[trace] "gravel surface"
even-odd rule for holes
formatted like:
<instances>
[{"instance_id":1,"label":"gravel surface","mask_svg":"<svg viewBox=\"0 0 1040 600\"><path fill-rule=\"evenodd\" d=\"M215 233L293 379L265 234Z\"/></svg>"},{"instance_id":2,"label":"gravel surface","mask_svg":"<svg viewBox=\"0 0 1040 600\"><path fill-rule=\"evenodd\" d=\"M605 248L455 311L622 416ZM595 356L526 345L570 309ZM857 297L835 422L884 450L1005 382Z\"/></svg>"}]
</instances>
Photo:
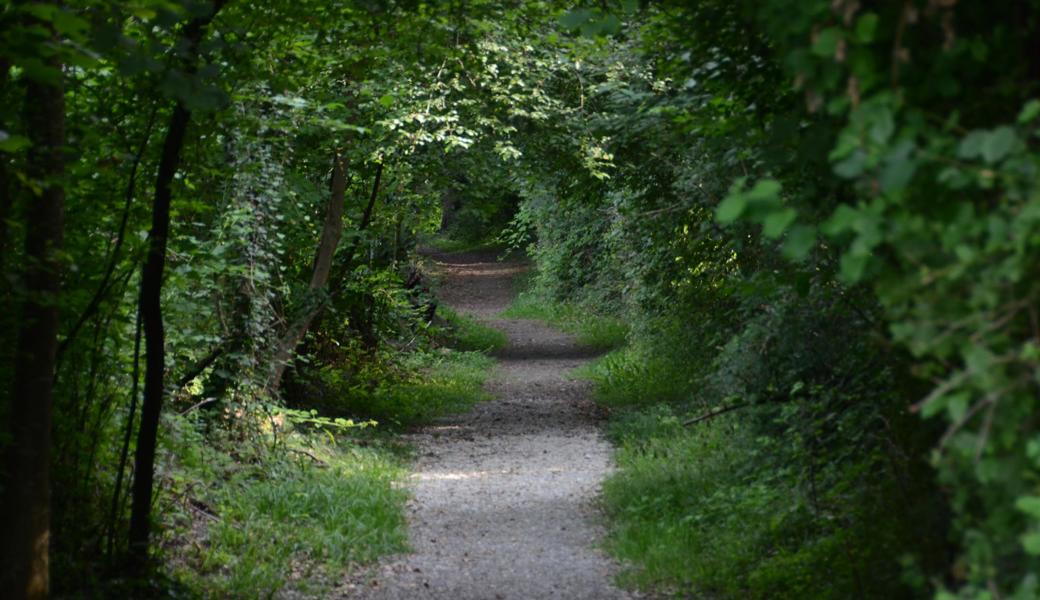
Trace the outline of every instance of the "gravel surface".
<instances>
[{"instance_id":1,"label":"gravel surface","mask_svg":"<svg viewBox=\"0 0 1040 600\"><path fill-rule=\"evenodd\" d=\"M595 547L603 535L594 501L598 486L610 469L610 446L599 434L595 406L589 401L587 384L570 379L566 373L592 357L568 336L535 321L494 318L513 299L512 278L524 269L520 263L497 262L492 254L433 255L443 279L439 297L456 310L478 317L507 333L510 345L499 353L500 368L487 386L495 398L468 413L449 417L408 435L420 454L410 485L414 492L409 514L412 554L393 557L340 589L342 597L374 599L436 598L441 599L605 599L634 597L612 585L615 564Z\"/></svg>"}]
</instances>

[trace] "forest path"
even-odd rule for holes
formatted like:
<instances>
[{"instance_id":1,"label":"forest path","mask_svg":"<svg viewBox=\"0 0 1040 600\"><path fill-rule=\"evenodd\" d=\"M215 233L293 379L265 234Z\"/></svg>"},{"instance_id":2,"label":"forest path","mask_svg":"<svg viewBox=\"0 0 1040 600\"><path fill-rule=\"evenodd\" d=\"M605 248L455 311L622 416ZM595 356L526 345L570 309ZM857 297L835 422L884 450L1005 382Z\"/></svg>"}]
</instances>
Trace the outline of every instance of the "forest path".
<instances>
[{"instance_id":1,"label":"forest path","mask_svg":"<svg viewBox=\"0 0 1040 600\"><path fill-rule=\"evenodd\" d=\"M476 406L471 412L448 417L408 435L420 455L410 483L414 494L409 516L412 553L394 557L342 590L346 597L377 599L433 598L459 600L534 599L605 599L633 597L612 585L615 564L595 547L602 535L594 500L599 485L610 469L610 445L600 435L587 384L567 378L568 371L586 362L594 355L576 344L573 338L536 321L496 318L514 297L513 278L525 269L521 263L496 261L494 253L433 254L442 282L438 295L444 303L507 333L509 344L497 354L499 369L486 386L495 399Z\"/></svg>"}]
</instances>

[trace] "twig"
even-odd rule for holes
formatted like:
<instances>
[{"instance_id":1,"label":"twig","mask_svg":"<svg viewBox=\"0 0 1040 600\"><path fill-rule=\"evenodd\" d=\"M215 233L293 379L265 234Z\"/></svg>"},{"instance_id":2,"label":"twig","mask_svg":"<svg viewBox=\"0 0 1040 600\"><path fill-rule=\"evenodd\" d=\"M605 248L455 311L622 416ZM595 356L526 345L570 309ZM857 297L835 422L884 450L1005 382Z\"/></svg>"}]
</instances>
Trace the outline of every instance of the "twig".
<instances>
[{"instance_id":1,"label":"twig","mask_svg":"<svg viewBox=\"0 0 1040 600\"><path fill-rule=\"evenodd\" d=\"M326 462L320 459L309 452L303 450L292 448L288 448L287 451L297 453L305 456L309 458L315 462L319 468L327 468L330 466Z\"/></svg>"},{"instance_id":2,"label":"twig","mask_svg":"<svg viewBox=\"0 0 1040 600\"><path fill-rule=\"evenodd\" d=\"M219 399L211 397L210 398L206 398L178 414L183 416L192 411L198 408L217 402Z\"/></svg>"},{"instance_id":3,"label":"twig","mask_svg":"<svg viewBox=\"0 0 1040 600\"><path fill-rule=\"evenodd\" d=\"M740 408L746 407L752 405L752 403L741 403L739 404L731 405L705 414L686 421L681 424L684 426L689 426L704 421Z\"/></svg>"}]
</instances>

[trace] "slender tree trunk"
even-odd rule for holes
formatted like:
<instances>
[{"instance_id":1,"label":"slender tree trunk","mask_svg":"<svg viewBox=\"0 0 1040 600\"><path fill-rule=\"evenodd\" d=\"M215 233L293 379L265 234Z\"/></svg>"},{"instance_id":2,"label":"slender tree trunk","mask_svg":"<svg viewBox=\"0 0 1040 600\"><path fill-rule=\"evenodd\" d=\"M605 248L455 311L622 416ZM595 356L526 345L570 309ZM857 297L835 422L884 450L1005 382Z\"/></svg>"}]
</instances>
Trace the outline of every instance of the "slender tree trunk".
<instances>
[{"instance_id":1,"label":"slender tree trunk","mask_svg":"<svg viewBox=\"0 0 1040 600\"><path fill-rule=\"evenodd\" d=\"M156 445L164 392L165 350L161 296L170 223L171 185L179 165L180 156L191 115L182 102L178 101L170 118L166 133L155 184L148 254L143 268L139 304L145 342L145 368L140 426L135 454L129 537L129 565L137 572L147 564L149 545ZM194 72L197 53L205 28L226 1L216 0L208 16L194 19L186 26L183 36L189 47L186 57L188 73Z\"/></svg>"},{"instance_id":2,"label":"slender tree trunk","mask_svg":"<svg viewBox=\"0 0 1040 600\"><path fill-rule=\"evenodd\" d=\"M311 296L312 305L305 307L301 314L294 319L276 347L273 368L267 387L273 392L278 390L282 378L293 353L321 309L323 302L315 296L326 288L331 271L334 255L342 235L345 194L347 181L345 167L341 157L335 156L330 197L326 209L326 213L322 232L316 252L308 291Z\"/></svg>"},{"instance_id":3,"label":"slender tree trunk","mask_svg":"<svg viewBox=\"0 0 1040 600\"><path fill-rule=\"evenodd\" d=\"M9 163L10 159L6 154L0 157L0 274L4 271L6 260L9 235L7 222L11 214L13 199ZM6 58L0 57L0 98L7 97L6 88L9 83L9 73L10 67L9 62ZM10 124L4 123L0 127L7 131L11 131Z\"/></svg>"},{"instance_id":4,"label":"slender tree trunk","mask_svg":"<svg viewBox=\"0 0 1040 600\"><path fill-rule=\"evenodd\" d=\"M161 291L169 229L171 194L171 183L178 166L180 153L191 112L178 103L170 120L156 181L149 249L142 275L139 303L145 340L145 371L141 420L135 457L132 495L130 533L130 558L132 563L139 565L146 561L148 549L156 441L164 392L164 368L165 362L164 329L161 304Z\"/></svg>"},{"instance_id":5,"label":"slender tree trunk","mask_svg":"<svg viewBox=\"0 0 1040 600\"><path fill-rule=\"evenodd\" d=\"M0 525L3 533L0 545L0 597L14 600L47 598L49 594L50 482L50 456L54 369L57 344L60 275L58 253L62 245L64 213L64 192L61 179L64 173L64 92L62 83L45 84L31 81L26 84L25 113L27 129L32 145L28 155L27 168L29 177L40 184L43 192L29 200L25 218L26 227L24 279L26 294L22 307L9 417L11 442L5 457L8 477ZM55 60L50 67L60 68Z\"/></svg>"}]
</instances>

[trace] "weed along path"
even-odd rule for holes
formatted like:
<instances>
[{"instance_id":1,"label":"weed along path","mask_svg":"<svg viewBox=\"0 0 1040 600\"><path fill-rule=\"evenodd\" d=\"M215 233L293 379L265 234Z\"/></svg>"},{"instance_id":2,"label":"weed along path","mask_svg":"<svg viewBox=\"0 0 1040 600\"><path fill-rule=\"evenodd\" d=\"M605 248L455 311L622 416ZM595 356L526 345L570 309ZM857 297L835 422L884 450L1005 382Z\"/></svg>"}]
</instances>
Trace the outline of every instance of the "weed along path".
<instances>
[{"instance_id":1,"label":"weed along path","mask_svg":"<svg viewBox=\"0 0 1040 600\"><path fill-rule=\"evenodd\" d=\"M497 262L491 253L434 255L443 279L439 298L457 311L478 318L508 334L508 346L497 353L500 367L487 386L494 399L476 406L471 412L446 418L409 435L420 453L411 483L415 493L409 518L413 553L393 558L343 590L346 597L377 599L607 599L632 597L613 586L614 564L595 547L602 536L593 497L610 467L610 445L600 436L586 384L568 378L567 373L592 357L569 337L536 321L497 319L513 298L513 279L523 268L519 263Z\"/></svg>"}]
</instances>

